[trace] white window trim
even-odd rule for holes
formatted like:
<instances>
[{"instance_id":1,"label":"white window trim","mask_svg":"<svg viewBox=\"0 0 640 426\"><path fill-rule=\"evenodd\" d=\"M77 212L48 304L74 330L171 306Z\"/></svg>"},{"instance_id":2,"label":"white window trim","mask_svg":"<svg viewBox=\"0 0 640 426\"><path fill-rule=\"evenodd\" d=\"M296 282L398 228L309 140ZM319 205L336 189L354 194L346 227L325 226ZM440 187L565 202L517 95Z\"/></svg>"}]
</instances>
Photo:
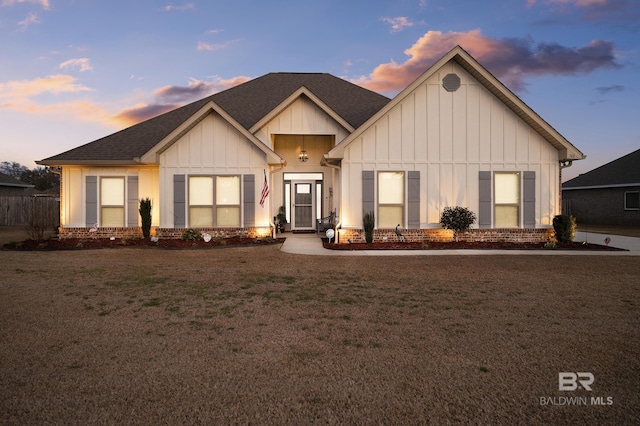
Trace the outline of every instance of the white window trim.
<instances>
[{"instance_id":1,"label":"white window trim","mask_svg":"<svg viewBox=\"0 0 640 426\"><path fill-rule=\"evenodd\" d=\"M634 194L634 192L639 199L640 197L640 191L625 191L624 194L624 210L627 211L639 211L640 209L640 208L635 208L631 207L631 208L627 206L627 195L630 194Z\"/></svg>"},{"instance_id":2,"label":"white window trim","mask_svg":"<svg viewBox=\"0 0 640 426\"><path fill-rule=\"evenodd\" d=\"M102 212L103 208L121 208L123 211L123 222L116 227L126 227L127 219L127 209L126 207L127 193L126 176L99 176L98 195L97 193L98 201L98 222L101 227L115 227L112 225L107 225L103 224L103 218ZM116 180L115 179L122 180L123 192L122 204L102 204L103 192L103 181L106 180Z\"/></svg>"},{"instance_id":3,"label":"white window trim","mask_svg":"<svg viewBox=\"0 0 640 426\"><path fill-rule=\"evenodd\" d=\"M191 224L190 212L192 207L206 207L212 209L212 218L213 218L211 227L220 228L233 228L242 226L242 187L243 183L241 174L218 174L212 175L195 174L187 176L187 186L186 190L187 194L187 218L186 222L190 228L206 228L209 226L195 226ZM216 186L218 177L237 177L239 182L238 195L239 204L224 204L218 205L216 202ZM189 190L190 186L191 178L196 178L199 177L212 178L212 205L201 205L191 204L191 198ZM238 208L239 215L238 222L238 226L224 226L218 225L217 210L218 207Z\"/></svg>"},{"instance_id":4,"label":"white window trim","mask_svg":"<svg viewBox=\"0 0 640 426\"><path fill-rule=\"evenodd\" d=\"M375 202L376 212L376 216L375 220L376 224L376 228L379 228L380 207L401 207L402 210L400 226L405 229L407 206L407 173L403 170L379 170L376 175ZM380 203L380 175L386 173L401 173L403 178L402 181L402 203Z\"/></svg>"},{"instance_id":5,"label":"white window trim","mask_svg":"<svg viewBox=\"0 0 640 426\"><path fill-rule=\"evenodd\" d=\"M523 173L518 171L503 170L505 171L496 171L493 173L492 186L493 195L492 199L493 209L493 226L498 228L497 221L497 216L496 207L501 206L510 207L518 207L518 213L517 226L512 229L523 228ZM518 203L498 203L496 193L496 175L513 175L518 175Z\"/></svg>"}]
</instances>

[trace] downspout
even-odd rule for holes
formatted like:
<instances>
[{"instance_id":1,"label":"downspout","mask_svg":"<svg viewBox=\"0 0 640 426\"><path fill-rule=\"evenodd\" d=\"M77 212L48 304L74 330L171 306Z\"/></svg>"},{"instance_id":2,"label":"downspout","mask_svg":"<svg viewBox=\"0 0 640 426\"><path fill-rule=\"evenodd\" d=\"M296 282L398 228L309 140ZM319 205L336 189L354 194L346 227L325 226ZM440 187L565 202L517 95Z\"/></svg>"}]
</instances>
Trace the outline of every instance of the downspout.
<instances>
[{"instance_id":1,"label":"downspout","mask_svg":"<svg viewBox=\"0 0 640 426\"><path fill-rule=\"evenodd\" d=\"M565 168L571 167L573 162L573 160L560 160L559 165L560 163L559 172L559 210L560 214L563 214L563 208L562 187L562 170Z\"/></svg>"},{"instance_id":2,"label":"downspout","mask_svg":"<svg viewBox=\"0 0 640 426\"><path fill-rule=\"evenodd\" d=\"M269 166L270 171L269 178L269 182L273 182L273 175L274 173L283 169L287 166L287 164L286 160L282 160L280 164L279 164L273 168ZM270 227L272 230L272 238L277 238L277 231L276 226L272 219L273 217L270 213L269 217L269 221ZM269 203L269 204L271 208L271 204Z\"/></svg>"},{"instance_id":3,"label":"downspout","mask_svg":"<svg viewBox=\"0 0 640 426\"><path fill-rule=\"evenodd\" d=\"M338 179L339 181L337 187L339 191L337 198L338 200L338 207L340 212L341 212L339 221L336 225L336 231L340 228L342 223L342 212L341 199L342 201L341 194L341 167L336 165L330 164L325 154L321 161L321 166L329 167L338 171ZM337 231L336 233L336 243L339 243L339 233Z\"/></svg>"}]
</instances>

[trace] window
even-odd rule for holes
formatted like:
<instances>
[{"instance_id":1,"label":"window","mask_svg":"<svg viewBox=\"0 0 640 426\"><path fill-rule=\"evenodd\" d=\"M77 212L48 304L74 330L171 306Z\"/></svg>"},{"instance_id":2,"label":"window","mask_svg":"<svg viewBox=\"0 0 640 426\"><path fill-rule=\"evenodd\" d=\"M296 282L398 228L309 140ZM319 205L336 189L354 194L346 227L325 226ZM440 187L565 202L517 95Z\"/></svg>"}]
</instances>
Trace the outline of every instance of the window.
<instances>
[{"instance_id":1,"label":"window","mask_svg":"<svg viewBox=\"0 0 640 426\"><path fill-rule=\"evenodd\" d=\"M520 227L520 173L496 173L494 178L495 210L495 227L499 228Z\"/></svg>"},{"instance_id":2,"label":"window","mask_svg":"<svg viewBox=\"0 0 640 426\"><path fill-rule=\"evenodd\" d=\"M378 172L378 228L395 228L397 224L404 224L404 172Z\"/></svg>"},{"instance_id":3,"label":"window","mask_svg":"<svg viewBox=\"0 0 640 426\"><path fill-rule=\"evenodd\" d=\"M100 210L101 218L100 222L102 227L121 227L125 226L125 179L122 177L103 177L100 181Z\"/></svg>"},{"instance_id":4,"label":"window","mask_svg":"<svg viewBox=\"0 0 640 426\"><path fill-rule=\"evenodd\" d=\"M191 176L189 179L189 226L194 227L240 227L240 176Z\"/></svg>"},{"instance_id":5,"label":"window","mask_svg":"<svg viewBox=\"0 0 640 426\"><path fill-rule=\"evenodd\" d=\"M213 177L207 176L191 176L189 179L189 225L192 227L213 227Z\"/></svg>"},{"instance_id":6,"label":"window","mask_svg":"<svg viewBox=\"0 0 640 426\"><path fill-rule=\"evenodd\" d=\"M629 191L625 192L625 202L624 209L627 210L640 210L640 192L638 191Z\"/></svg>"},{"instance_id":7,"label":"window","mask_svg":"<svg viewBox=\"0 0 640 426\"><path fill-rule=\"evenodd\" d=\"M216 226L227 227L240 227L240 176L216 176Z\"/></svg>"}]
</instances>

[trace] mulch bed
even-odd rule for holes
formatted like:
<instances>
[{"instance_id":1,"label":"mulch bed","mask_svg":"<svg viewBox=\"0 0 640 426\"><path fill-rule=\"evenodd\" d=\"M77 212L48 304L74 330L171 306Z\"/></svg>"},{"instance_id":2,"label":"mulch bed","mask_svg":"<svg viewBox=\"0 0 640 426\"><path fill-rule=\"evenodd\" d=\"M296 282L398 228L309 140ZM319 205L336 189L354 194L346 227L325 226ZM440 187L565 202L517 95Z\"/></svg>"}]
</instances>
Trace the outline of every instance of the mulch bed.
<instances>
[{"instance_id":1,"label":"mulch bed","mask_svg":"<svg viewBox=\"0 0 640 426\"><path fill-rule=\"evenodd\" d=\"M119 238L111 239L104 238L88 239L69 238L67 239L52 239L40 241L34 240L28 240L21 242L16 242L3 245L2 249L9 250L28 251L73 250L94 249L128 247L155 247L168 249L213 248L261 245L280 244L284 242L285 238L264 238L260 239L235 237L220 239L213 239L207 243L203 240L195 241L187 241L179 239L161 239L156 242L140 238L132 239L123 239Z\"/></svg>"},{"instance_id":2,"label":"mulch bed","mask_svg":"<svg viewBox=\"0 0 640 426\"><path fill-rule=\"evenodd\" d=\"M598 251L628 251L619 248L589 243L575 242L562 244L558 242L554 248L545 247L545 243L531 243L523 242L519 243L509 242L471 242L465 241L453 242L387 242L359 243L339 244L329 243L327 239L323 239L323 244L324 248L334 250L444 250L451 249L510 250L575 250Z\"/></svg>"}]
</instances>

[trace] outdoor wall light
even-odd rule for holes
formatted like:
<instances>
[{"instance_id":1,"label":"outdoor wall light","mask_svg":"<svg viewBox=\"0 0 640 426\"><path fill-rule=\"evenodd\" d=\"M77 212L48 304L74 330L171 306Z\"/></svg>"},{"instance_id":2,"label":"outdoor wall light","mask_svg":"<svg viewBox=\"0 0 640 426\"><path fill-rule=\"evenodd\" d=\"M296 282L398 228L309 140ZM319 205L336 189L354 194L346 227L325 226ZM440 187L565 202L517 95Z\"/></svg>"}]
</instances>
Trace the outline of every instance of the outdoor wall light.
<instances>
[{"instance_id":1,"label":"outdoor wall light","mask_svg":"<svg viewBox=\"0 0 640 426\"><path fill-rule=\"evenodd\" d=\"M308 157L307 152L305 149L305 139L303 135L302 140L302 149L298 156L301 163L302 161L303 163L308 161Z\"/></svg>"}]
</instances>

